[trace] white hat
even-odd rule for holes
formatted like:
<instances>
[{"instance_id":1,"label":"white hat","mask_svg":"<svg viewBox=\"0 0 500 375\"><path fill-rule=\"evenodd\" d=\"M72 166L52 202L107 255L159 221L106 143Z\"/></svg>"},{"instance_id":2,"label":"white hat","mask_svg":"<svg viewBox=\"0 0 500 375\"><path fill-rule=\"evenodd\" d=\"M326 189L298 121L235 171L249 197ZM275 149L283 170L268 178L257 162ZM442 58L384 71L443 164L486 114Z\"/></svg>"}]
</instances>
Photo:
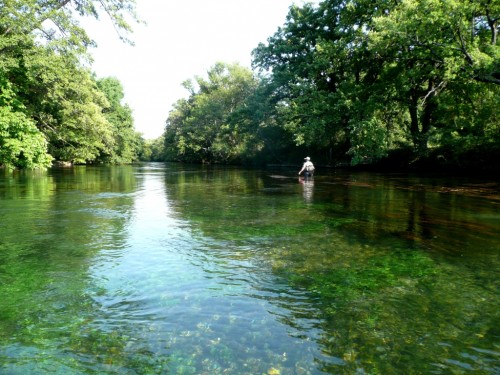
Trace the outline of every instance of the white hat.
<instances>
[{"instance_id":1,"label":"white hat","mask_svg":"<svg viewBox=\"0 0 500 375\"><path fill-rule=\"evenodd\" d=\"M310 161L310 157L305 157L304 160L309 161Z\"/></svg>"}]
</instances>

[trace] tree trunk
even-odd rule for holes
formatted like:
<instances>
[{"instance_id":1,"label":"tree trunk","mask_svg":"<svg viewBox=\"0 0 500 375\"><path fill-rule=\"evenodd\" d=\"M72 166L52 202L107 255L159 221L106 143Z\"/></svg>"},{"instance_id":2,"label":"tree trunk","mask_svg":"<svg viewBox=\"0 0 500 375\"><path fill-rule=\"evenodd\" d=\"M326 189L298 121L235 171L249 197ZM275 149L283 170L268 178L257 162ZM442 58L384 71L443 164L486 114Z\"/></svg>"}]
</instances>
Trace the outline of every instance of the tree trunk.
<instances>
[{"instance_id":1,"label":"tree trunk","mask_svg":"<svg viewBox=\"0 0 500 375\"><path fill-rule=\"evenodd\" d=\"M488 24L490 28L491 32L491 45L496 45L498 32L498 19L496 18L491 17L489 13L487 15Z\"/></svg>"},{"instance_id":2,"label":"tree trunk","mask_svg":"<svg viewBox=\"0 0 500 375\"><path fill-rule=\"evenodd\" d=\"M409 102L409 110L411 122L410 125L410 132L412 140L414 147L418 149L420 132L419 130L418 107L418 96L413 88L410 93Z\"/></svg>"},{"instance_id":3,"label":"tree trunk","mask_svg":"<svg viewBox=\"0 0 500 375\"><path fill-rule=\"evenodd\" d=\"M431 80L429 80L427 94L424 100L422 111L421 127L421 131L419 137L418 150L420 154L426 151L428 146L427 142L428 140L428 133L431 127L433 114L436 107L435 99L436 94L436 90L434 86L434 82Z\"/></svg>"}]
</instances>

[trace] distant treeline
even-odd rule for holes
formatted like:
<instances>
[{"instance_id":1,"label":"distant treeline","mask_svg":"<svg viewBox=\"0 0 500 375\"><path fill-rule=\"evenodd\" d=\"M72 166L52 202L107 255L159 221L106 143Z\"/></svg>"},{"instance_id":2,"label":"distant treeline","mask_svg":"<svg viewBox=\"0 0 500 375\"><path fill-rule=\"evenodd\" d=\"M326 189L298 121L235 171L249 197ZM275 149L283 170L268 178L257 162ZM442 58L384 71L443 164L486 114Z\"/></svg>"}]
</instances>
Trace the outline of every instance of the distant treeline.
<instances>
[{"instance_id":1,"label":"distant treeline","mask_svg":"<svg viewBox=\"0 0 500 375\"><path fill-rule=\"evenodd\" d=\"M419 0L394 1L380 0L326 0L317 5L292 6L283 26L253 51L253 72L240 66L218 63L209 70L207 77L197 77L184 83L190 97L178 101L169 115L163 137L152 143L152 158L156 160L195 162L251 164L300 162L305 153L324 165L389 163L394 166L419 166L492 167L500 158L500 50L497 39L499 27L500 3L491 1Z\"/></svg>"},{"instance_id":2,"label":"distant treeline","mask_svg":"<svg viewBox=\"0 0 500 375\"><path fill-rule=\"evenodd\" d=\"M488 169L497 165L500 149L500 51L498 44L500 2L488 0L465 1L449 0L326 0L316 5L291 6L284 25L253 51L253 70L235 64L217 63L209 69L206 76L197 76L183 83L190 96L176 102L166 121L165 134L153 141L145 141L134 129L131 109L123 102L123 88L116 78L97 79L90 70L91 62L87 49L93 45L77 18L107 13L125 40L130 27L125 20L135 20L134 0L67 1L13 0L0 6L0 166L11 168L34 168L50 166L53 160L74 163L129 163L140 159L147 160L254 165L298 163L307 153L318 165L387 165L391 167L432 166Z\"/></svg>"}]
</instances>

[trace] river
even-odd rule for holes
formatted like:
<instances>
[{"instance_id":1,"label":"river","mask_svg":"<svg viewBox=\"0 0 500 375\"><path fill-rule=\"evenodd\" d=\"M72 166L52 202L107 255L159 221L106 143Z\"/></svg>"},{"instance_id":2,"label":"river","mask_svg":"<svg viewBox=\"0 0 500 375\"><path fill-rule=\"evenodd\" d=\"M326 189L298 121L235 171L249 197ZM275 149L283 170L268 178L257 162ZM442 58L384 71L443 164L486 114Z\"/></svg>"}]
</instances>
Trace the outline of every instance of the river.
<instances>
[{"instance_id":1,"label":"river","mask_svg":"<svg viewBox=\"0 0 500 375\"><path fill-rule=\"evenodd\" d=\"M313 181L300 181L296 169L256 170L227 167L148 163L131 166L80 166L37 172L0 172L0 374L386 374L499 374L500 366L499 266L500 262L500 187L499 180L317 170Z\"/></svg>"}]
</instances>

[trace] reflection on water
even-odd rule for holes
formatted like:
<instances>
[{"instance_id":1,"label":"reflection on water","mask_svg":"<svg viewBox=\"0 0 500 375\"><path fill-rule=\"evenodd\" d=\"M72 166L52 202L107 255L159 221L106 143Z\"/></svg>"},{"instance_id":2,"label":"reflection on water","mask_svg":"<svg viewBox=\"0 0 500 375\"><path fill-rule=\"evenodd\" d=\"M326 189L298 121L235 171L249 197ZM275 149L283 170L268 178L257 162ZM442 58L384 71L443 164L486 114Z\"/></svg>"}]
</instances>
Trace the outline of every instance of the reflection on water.
<instances>
[{"instance_id":1,"label":"reflection on water","mask_svg":"<svg viewBox=\"0 0 500 375\"><path fill-rule=\"evenodd\" d=\"M0 176L0 330L0 373L19 374L31 373L278 374L468 373L493 374L499 371L498 257L500 224L498 184L494 182L355 173L316 175L314 181L298 181L294 173L155 164L131 167L84 167Z\"/></svg>"}]
</instances>

